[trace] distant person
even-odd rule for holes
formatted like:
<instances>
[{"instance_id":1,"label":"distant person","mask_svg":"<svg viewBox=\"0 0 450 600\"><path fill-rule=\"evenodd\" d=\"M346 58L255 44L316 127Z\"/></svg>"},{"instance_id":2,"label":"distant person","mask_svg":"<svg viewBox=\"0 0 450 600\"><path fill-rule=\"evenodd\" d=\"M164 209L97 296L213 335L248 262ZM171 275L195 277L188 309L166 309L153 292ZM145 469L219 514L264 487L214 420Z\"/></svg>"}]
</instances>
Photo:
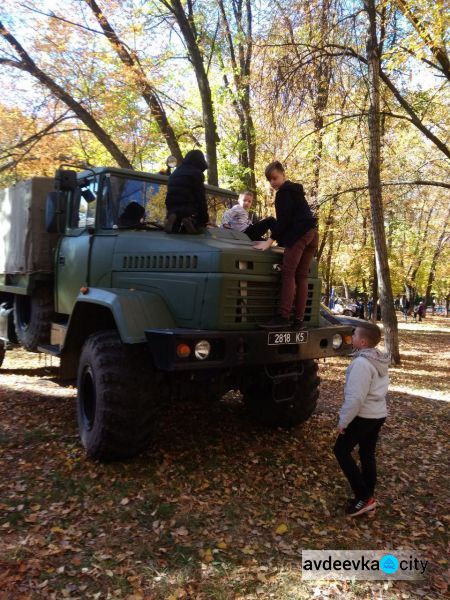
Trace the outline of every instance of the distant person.
<instances>
[{"instance_id":1,"label":"distant person","mask_svg":"<svg viewBox=\"0 0 450 600\"><path fill-rule=\"evenodd\" d=\"M309 267L318 246L318 235L317 222L306 200L302 184L290 182L286 177L283 165L278 161L274 161L265 168L265 176L274 190L276 190L275 205L277 223L275 229L266 241L255 242L254 246L261 250L266 250L271 247L275 239L280 246L285 246L281 272L281 291L278 313L270 322L261 325L268 328L280 328L292 326L298 331L304 328L304 314L307 300ZM290 316L294 308L294 321L291 325Z\"/></svg>"},{"instance_id":2,"label":"distant person","mask_svg":"<svg viewBox=\"0 0 450 600\"><path fill-rule=\"evenodd\" d=\"M373 309L373 299L369 299L367 306L368 310L368 319L370 320L372 319Z\"/></svg>"},{"instance_id":3,"label":"distant person","mask_svg":"<svg viewBox=\"0 0 450 600\"><path fill-rule=\"evenodd\" d=\"M411 304L409 300L407 299L405 299L403 306L403 313L405 322L407 322L408 318L408 317L411 313Z\"/></svg>"},{"instance_id":4,"label":"distant person","mask_svg":"<svg viewBox=\"0 0 450 600\"><path fill-rule=\"evenodd\" d=\"M356 302L356 317L363 319L365 318L364 311L364 306L360 299L357 299Z\"/></svg>"},{"instance_id":5,"label":"distant person","mask_svg":"<svg viewBox=\"0 0 450 600\"><path fill-rule=\"evenodd\" d=\"M414 316L416 321L416 318L417 316L420 323L425 317L425 307L424 302L420 302L416 310Z\"/></svg>"},{"instance_id":6,"label":"distant person","mask_svg":"<svg viewBox=\"0 0 450 600\"><path fill-rule=\"evenodd\" d=\"M334 446L334 454L354 493L354 497L346 506L346 513L353 517L375 509L376 503L374 492L377 479L375 451L379 432L387 416L386 398L389 382L388 369L389 357L376 348L381 338L381 332L377 325L356 327L352 337L353 346L357 351L353 360L347 369L343 403L339 413L338 437ZM358 444L361 470L352 457L352 451Z\"/></svg>"},{"instance_id":7,"label":"distant person","mask_svg":"<svg viewBox=\"0 0 450 600\"><path fill-rule=\"evenodd\" d=\"M381 306L379 301L377 302L376 311L376 320L379 321L381 320Z\"/></svg>"},{"instance_id":8,"label":"distant person","mask_svg":"<svg viewBox=\"0 0 450 600\"><path fill-rule=\"evenodd\" d=\"M169 177L166 204L167 213L164 228L167 233L199 233L207 225L209 220L204 182L205 181L204 172L208 167L203 153L199 150L192 150L186 154L180 166L177 167Z\"/></svg>"},{"instance_id":9,"label":"distant person","mask_svg":"<svg viewBox=\"0 0 450 600\"><path fill-rule=\"evenodd\" d=\"M228 229L233 229L244 233L253 241L262 240L262 236L266 234L269 230L273 231L276 224L276 219L272 217L265 218L256 223L252 223L250 217L249 213L253 200L253 194L249 191L244 191L239 196L238 203L224 213L221 226Z\"/></svg>"}]
</instances>

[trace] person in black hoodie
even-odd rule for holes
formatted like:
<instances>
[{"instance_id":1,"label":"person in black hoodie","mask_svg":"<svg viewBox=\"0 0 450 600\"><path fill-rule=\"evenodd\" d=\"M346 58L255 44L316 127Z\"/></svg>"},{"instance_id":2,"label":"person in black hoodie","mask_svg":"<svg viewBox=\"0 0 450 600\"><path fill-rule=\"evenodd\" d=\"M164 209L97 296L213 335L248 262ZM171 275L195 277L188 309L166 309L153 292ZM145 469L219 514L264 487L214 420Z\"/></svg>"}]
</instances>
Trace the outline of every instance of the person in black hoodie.
<instances>
[{"instance_id":1,"label":"person in black hoodie","mask_svg":"<svg viewBox=\"0 0 450 600\"><path fill-rule=\"evenodd\" d=\"M198 233L209 221L204 183L204 172L208 167L203 152L199 150L192 150L187 153L182 162L169 177L166 202L167 215L164 230L169 233L183 232L192 233Z\"/></svg>"},{"instance_id":2,"label":"person in black hoodie","mask_svg":"<svg viewBox=\"0 0 450 600\"><path fill-rule=\"evenodd\" d=\"M294 320L292 324L295 330L300 330L304 328L303 321L307 298L309 266L318 246L318 239L317 220L314 216L305 198L303 187L286 179L284 168L279 161L274 161L265 168L265 175L272 188L276 190L275 205L277 224L270 238L265 241L256 242L254 246L261 250L267 250L276 241L285 248L282 267L282 283L278 313L274 318L263 326L270 328L291 327L291 313L294 308Z\"/></svg>"}]
</instances>

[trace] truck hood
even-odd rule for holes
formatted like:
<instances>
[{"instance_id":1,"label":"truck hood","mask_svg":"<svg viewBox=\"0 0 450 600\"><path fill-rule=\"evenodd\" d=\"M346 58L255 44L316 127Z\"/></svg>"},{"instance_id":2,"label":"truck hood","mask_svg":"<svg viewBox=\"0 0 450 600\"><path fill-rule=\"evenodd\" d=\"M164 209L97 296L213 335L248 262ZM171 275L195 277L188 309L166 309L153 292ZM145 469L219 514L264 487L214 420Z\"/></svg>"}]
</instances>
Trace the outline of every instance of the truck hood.
<instances>
[{"instance_id":1,"label":"truck hood","mask_svg":"<svg viewBox=\"0 0 450 600\"><path fill-rule=\"evenodd\" d=\"M125 230L118 232L114 250L113 270L147 269L162 268L166 270L188 270L195 265L195 272L234 272L243 270L257 274L270 274L277 270L282 261L283 249L277 248L263 252L254 248L249 238L240 232L215 228L198 235L178 234L167 234L161 231Z\"/></svg>"}]
</instances>

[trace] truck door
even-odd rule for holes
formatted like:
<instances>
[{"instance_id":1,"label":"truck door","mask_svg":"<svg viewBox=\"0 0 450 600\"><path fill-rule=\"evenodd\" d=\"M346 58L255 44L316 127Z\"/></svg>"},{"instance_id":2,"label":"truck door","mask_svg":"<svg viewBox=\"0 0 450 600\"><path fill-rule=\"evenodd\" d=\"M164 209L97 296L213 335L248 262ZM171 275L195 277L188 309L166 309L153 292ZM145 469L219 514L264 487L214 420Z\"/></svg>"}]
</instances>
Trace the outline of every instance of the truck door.
<instances>
[{"instance_id":1,"label":"truck door","mask_svg":"<svg viewBox=\"0 0 450 600\"><path fill-rule=\"evenodd\" d=\"M71 193L69 204L69 215L67 229L59 244L56 260L56 311L63 314L70 314L81 287L87 285L90 246L94 243L94 234L96 207L96 186L94 181L86 188L92 193L88 201L83 195L79 187Z\"/></svg>"}]
</instances>

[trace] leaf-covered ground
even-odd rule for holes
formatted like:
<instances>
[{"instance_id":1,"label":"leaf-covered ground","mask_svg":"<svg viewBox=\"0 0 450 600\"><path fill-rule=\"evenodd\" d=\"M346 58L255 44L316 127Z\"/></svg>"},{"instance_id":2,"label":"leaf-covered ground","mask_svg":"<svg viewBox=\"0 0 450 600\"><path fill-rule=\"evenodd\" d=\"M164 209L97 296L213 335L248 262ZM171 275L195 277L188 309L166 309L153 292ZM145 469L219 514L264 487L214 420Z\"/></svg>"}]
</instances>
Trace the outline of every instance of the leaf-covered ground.
<instances>
[{"instance_id":1,"label":"leaf-covered ground","mask_svg":"<svg viewBox=\"0 0 450 600\"><path fill-rule=\"evenodd\" d=\"M401 323L402 366L391 371L390 413L379 444L379 506L374 517L345 518L342 507L349 493L331 451L335 436L336 413L341 402L346 359L321 363L322 389L318 411L306 425L292 432L267 430L250 422L242 404L231 394L216 405L193 400L169 405L151 449L134 461L104 465L87 460L77 438L74 388L58 386L55 360L16 350L9 352L0 373L0 599L69 598L161 599L342 598L444 598L447 592L448 496L448 370L450 329L443 318L434 317L423 323ZM301 549L395 549L412 548L431 563L427 579L421 582L301 582Z\"/></svg>"}]
</instances>

